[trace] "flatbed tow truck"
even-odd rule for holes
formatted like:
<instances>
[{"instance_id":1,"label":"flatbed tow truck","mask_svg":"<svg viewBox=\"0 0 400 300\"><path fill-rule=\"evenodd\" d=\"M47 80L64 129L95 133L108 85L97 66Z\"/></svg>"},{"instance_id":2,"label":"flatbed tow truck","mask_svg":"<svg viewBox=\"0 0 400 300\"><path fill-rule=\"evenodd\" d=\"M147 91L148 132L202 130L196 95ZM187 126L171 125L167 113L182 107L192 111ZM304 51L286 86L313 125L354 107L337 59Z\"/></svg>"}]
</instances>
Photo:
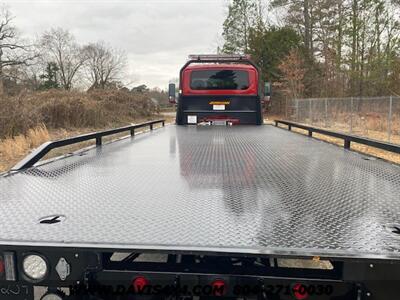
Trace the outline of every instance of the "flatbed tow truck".
<instances>
[{"instance_id":1,"label":"flatbed tow truck","mask_svg":"<svg viewBox=\"0 0 400 300\"><path fill-rule=\"evenodd\" d=\"M0 178L0 300L143 299L206 299L215 298L280 300L287 299L357 299L400 300L400 166L349 150L351 143L356 142L398 153L400 148L394 145L279 120L275 123L308 130L310 137L315 132L344 139L344 148L269 125L257 126L259 107L264 96L257 85L252 100L243 96L248 103L242 115L240 104L231 112L230 104L237 95L210 96L197 108L186 106L185 97L194 97L180 88L177 123L196 123L191 125L167 125L161 120L45 143ZM247 64L248 58L198 57L212 72L197 74L213 79L218 64L235 73L235 64ZM39 162L42 157L52 149L92 139L97 141L95 146L62 157ZM130 137L103 144L102 137L128 131ZM244 123L251 125L229 126L201 126L197 123L220 124ZM257 69L239 67L246 72L255 72L252 84L257 76ZM174 101L174 89L171 85L171 100ZM145 128L151 129L139 134Z\"/></svg>"}]
</instances>

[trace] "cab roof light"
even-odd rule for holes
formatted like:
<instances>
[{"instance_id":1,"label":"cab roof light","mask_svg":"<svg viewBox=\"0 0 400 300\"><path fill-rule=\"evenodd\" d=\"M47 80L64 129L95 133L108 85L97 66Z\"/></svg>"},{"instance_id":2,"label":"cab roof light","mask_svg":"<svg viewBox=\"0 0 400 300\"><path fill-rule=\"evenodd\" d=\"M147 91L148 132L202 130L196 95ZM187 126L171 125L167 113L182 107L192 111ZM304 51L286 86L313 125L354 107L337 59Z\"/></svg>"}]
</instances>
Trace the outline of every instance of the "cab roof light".
<instances>
[{"instance_id":1,"label":"cab roof light","mask_svg":"<svg viewBox=\"0 0 400 300\"><path fill-rule=\"evenodd\" d=\"M208 61L233 61L250 60L250 56L249 55L241 54L193 54L188 56L189 60Z\"/></svg>"}]
</instances>

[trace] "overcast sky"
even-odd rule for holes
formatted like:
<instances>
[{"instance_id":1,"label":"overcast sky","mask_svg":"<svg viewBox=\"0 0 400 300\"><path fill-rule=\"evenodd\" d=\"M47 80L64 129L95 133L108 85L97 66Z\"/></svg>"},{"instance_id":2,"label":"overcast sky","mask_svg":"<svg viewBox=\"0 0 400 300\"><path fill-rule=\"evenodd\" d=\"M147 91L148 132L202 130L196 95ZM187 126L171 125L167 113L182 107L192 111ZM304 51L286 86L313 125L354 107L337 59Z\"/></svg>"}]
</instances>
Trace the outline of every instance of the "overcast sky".
<instances>
[{"instance_id":1,"label":"overcast sky","mask_svg":"<svg viewBox=\"0 0 400 300\"><path fill-rule=\"evenodd\" d=\"M136 85L144 83L151 87L157 86L162 88L166 87L170 79L178 76L179 69L185 61L188 54L199 53L214 53L218 45L221 45L221 30L226 11L227 0L127 0L109 1L99 0L95 1L87 0L78 1L40 0L23 1L17 0L4 2L9 6L15 18L15 24L24 36L33 37L52 27L62 27L71 31L80 43L103 41L126 52L129 64L128 73L124 81Z\"/></svg>"}]
</instances>

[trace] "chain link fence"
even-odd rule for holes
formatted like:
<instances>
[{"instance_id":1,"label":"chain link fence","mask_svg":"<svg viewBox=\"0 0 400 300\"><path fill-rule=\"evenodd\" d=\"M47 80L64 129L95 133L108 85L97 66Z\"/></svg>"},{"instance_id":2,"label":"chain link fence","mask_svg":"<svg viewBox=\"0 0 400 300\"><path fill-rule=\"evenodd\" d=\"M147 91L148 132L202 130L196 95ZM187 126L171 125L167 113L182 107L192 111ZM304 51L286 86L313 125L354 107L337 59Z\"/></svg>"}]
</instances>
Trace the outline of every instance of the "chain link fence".
<instances>
[{"instance_id":1,"label":"chain link fence","mask_svg":"<svg viewBox=\"0 0 400 300\"><path fill-rule=\"evenodd\" d=\"M390 96L386 97L365 97L331 98L296 99L292 101L292 106L288 105L286 114L290 120L310 125L348 133L356 135L368 137L393 143L400 144L400 97Z\"/></svg>"}]
</instances>

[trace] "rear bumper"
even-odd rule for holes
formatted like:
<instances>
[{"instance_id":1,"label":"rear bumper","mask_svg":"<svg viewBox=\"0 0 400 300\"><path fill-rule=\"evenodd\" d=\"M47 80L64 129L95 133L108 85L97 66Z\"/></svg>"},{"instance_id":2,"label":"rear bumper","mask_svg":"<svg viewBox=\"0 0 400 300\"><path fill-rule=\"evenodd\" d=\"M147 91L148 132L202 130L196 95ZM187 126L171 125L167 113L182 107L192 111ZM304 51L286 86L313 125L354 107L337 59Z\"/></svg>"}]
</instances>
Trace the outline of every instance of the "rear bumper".
<instances>
[{"instance_id":1,"label":"rear bumper","mask_svg":"<svg viewBox=\"0 0 400 300\"><path fill-rule=\"evenodd\" d=\"M211 120L222 120L233 121L232 124L257 125L261 125L263 121L260 98L258 96L246 95L235 95L233 96L180 96L178 101L177 116L176 120L178 125L186 125L190 124L194 125L203 122L207 122Z\"/></svg>"},{"instance_id":2,"label":"rear bumper","mask_svg":"<svg viewBox=\"0 0 400 300\"><path fill-rule=\"evenodd\" d=\"M250 111L252 110L244 111L205 111L187 110L182 113L183 119L183 124L193 125L204 122L225 121L234 125L261 125L263 121L259 119L256 111ZM194 119L197 122L193 122Z\"/></svg>"},{"instance_id":3,"label":"rear bumper","mask_svg":"<svg viewBox=\"0 0 400 300\"><path fill-rule=\"evenodd\" d=\"M139 253L135 251L121 252L117 250L85 249L74 248L24 247L0 248L0 253L7 251L14 254L15 280L9 281L0 278L0 300L39 300L46 292L54 293L65 292L67 296L63 296L62 300L100 300L117 299L121 300L142 299L165 299L171 297L178 299L192 299L192 297L228 297L232 299L266 299L285 300L294 299L335 300L398 299L398 285L400 284L399 263L387 261L370 261L362 259L346 260L330 260L331 267L320 267L325 265L322 260L319 268L311 264L312 260L299 258L290 263L288 259L262 255L256 256L195 254L159 252ZM34 282L24 276L21 261L29 252L39 254L47 259L49 272L42 281ZM69 266L65 277L60 277L60 269L56 266L62 257Z\"/></svg>"}]
</instances>

